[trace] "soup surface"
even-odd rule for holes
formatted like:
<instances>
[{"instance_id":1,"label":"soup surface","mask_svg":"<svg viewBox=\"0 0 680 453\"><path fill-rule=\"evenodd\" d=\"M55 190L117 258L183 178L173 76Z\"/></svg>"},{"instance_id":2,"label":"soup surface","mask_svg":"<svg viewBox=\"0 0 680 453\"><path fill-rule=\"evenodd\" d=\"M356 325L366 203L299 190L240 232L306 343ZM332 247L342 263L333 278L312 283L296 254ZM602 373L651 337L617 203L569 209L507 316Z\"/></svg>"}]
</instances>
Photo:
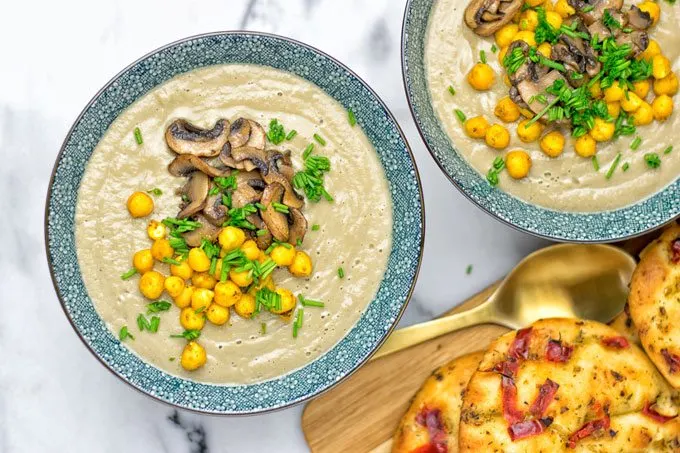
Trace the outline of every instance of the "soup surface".
<instances>
[{"instance_id":1,"label":"soup surface","mask_svg":"<svg viewBox=\"0 0 680 453\"><path fill-rule=\"evenodd\" d=\"M151 91L134 103L114 121L93 153L80 187L76 216L76 239L80 268L90 297L111 331L117 333L123 325L136 337L124 343L145 360L170 373L199 381L217 383L250 383L283 375L308 363L337 343L356 322L376 293L384 273L391 248L392 208L388 184L375 150L359 126L350 127L345 109L315 85L286 72L253 65L223 65L201 69L178 76ZM289 130L296 129L297 137L280 145L291 150L295 169L302 168L302 153L316 132L326 140L326 146L316 145L315 153L329 157L332 167L324 185L335 201L306 202L303 212L310 225L319 224L318 231L309 230L302 247L313 259L314 271L309 279L295 279L285 270L275 270L274 279L278 286L324 302L325 308L306 307L304 321L296 339L292 335L291 324L268 312L261 313L254 319L246 320L233 313L225 326L206 325L199 340L209 354L207 364L195 372L186 372L180 365L179 356L187 341L169 336L183 332L178 319L179 309L173 305L169 311L160 314L161 322L157 333L139 332L136 323L137 314L145 313L149 301L140 294L137 285L138 275L124 282L119 276L131 267L131 257L135 251L150 247L145 227L149 220L176 216L180 199L174 192L185 180L169 175L167 165L175 156L167 147L164 137L165 129L174 119L184 118L201 127L211 128L220 117L232 121L240 117L250 118L266 126L274 117ZM130 193L160 188L163 194L155 198L155 211L149 218L131 219L124 205ZM136 144L133 132L138 126L143 134L143 145ZM168 264L156 263L156 270L169 276ZM344 279L337 276L340 266L345 271ZM165 293L160 299L172 300Z\"/></svg>"},{"instance_id":2,"label":"soup surface","mask_svg":"<svg viewBox=\"0 0 680 453\"><path fill-rule=\"evenodd\" d=\"M514 180L505 171L500 174L499 189L530 203L561 211L590 212L616 209L635 203L654 194L677 179L680 174L680 148L669 154L662 154L669 145L677 145L680 134L680 115L676 112L664 123L654 122L650 125L639 127L635 136L621 138L612 142L598 144L599 171L595 171L591 159L579 157L573 150L573 141L568 137L564 153L557 158L550 158L540 150L538 142L527 144L520 141L516 133L516 125L507 125L511 133L510 146L504 151L498 151L487 146L483 141L468 137L454 111L460 108L468 118L483 115L491 123L503 123L493 115L494 109L499 100L508 95L508 88L502 81L503 69L498 59L498 53L492 53L493 37L481 38L466 26L463 17L469 1L451 0L437 0L431 14L425 52L425 63L432 105L455 149L482 175L486 175L496 157L504 155L506 151L522 149L528 152L533 163L529 176L521 180ZM659 24L650 30L650 36L659 43L663 52L671 61L675 72L680 71L680 42L676 30L680 22L680 8L660 0L661 18ZM485 51L497 78L492 90L484 92L475 91L466 80L467 74L479 59L481 49ZM647 168L643 155L653 152L662 156L662 165L656 169ZM609 180L605 175L619 152L623 153L618 170ZM630 146L637 134L643 142L637 151L630 150ZM452 85L457 92L453 97L447 90ZM621 171L621 165L629 163L627 172ZM653 98L652 92L647 101Z\"/></svg>"}]
</instances>

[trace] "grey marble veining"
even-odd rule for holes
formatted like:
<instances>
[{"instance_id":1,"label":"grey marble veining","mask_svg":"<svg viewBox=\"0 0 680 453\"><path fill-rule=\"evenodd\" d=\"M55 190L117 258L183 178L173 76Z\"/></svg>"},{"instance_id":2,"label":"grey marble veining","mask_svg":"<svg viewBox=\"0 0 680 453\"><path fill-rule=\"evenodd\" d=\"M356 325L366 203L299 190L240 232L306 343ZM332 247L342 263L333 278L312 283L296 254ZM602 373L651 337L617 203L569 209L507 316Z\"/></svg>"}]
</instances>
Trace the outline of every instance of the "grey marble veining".
<instances>
[{"instance_id":1,"label":"grey marble veining","mask_svg":"<svg viewBox=\"0 0 680 453\"><path fill-rule=\"evenodd\" d=\"M43 227L44 201L52 166L64 136L83 106L106 81L136 58L165 43L196 33L242 28L283 34L313 45L343 61L369 83L390 107L408 137L420 170L425 194L427 223L426 246L419 281L402 325L424 320L441 313L503 275L520 258L543 243L500 224L477 209L458 193L440 172L421 141L408 110L401 79L400 37L404 0L252 0L202 1L200 6L174 0L36 1L4 3L0 27L4 57L0 80L0 212L5 213L0 236L0 347L0 453L101 452L242 453L307 451L300 427L301 406L253 418L215 418L179 411L152 400L129 388L101 366L82 345L66 320L52 288L44 252ZM464 271L469 264L474 266L470 276Z\"/></svg>"}]
</instances>

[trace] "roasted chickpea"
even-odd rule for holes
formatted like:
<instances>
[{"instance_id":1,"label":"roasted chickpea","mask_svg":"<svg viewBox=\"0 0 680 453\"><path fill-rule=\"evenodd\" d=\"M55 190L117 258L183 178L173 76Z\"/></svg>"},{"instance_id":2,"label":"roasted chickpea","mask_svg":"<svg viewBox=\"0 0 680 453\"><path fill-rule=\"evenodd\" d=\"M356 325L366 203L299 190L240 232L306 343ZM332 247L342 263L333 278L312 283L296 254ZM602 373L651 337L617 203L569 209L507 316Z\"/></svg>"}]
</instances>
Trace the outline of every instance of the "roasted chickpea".
<instances>
[{"instance_id":1,"label":"roasted chickpea","mask_svg":"<svg viewBox=\"0 0 680 453\"><path fill-rule=\"evenodd\" d=\"M660 18L660 8L658 4L654 2L650 1L646 1L637 5L640 10L649 14L653 22L653 26L657 24Z\"/></svg>"},{"instance_id":2,"label":"roasted chickpea","mask_svg":"<svg viewBox=\"0 0 680 453\"><path fill-rule=\"evenodd\" d=\"M160 297L164 289L164 276L158 272L154 271L148 271L142 275L139 281L139 289L143 296L149 299L156 299Z\"/></svg>"},{"instance_id":3,"label":"roasted chickpea","mask_svg":"<svg viewBox=\"0 0 680 453\"><path fill-rule=\"evenodd\" d=\"M523 116L528 119L532 119L535 115L534 112L529 109L524 108L520 108L520 112L522 115Z\"/></svg>"},{"instance_id":4,"label":"roasted chickpea","mask_svg":"<svg viewBox=\"0 0 680 453\"><path fill-rule=\"evenodd\" d=\"M508 153L505 160L506 168L510 176L515 179L521 179L527 176L531 168L532 162L529 154L522 150L516 150Z\"/></svg>"},{"instance_id":5,"label":"roasted chickpea","mask_svg":"<svg viewBox=\"0 0 680 453\"><path fill-rule=\"evenodd\" d=\"M184 369L188 371L194 371L204 366L207 360L207 355L205 349L200 345L194 341L190 341L185 347L181 355L181 364Z\"/></svg>"},{"instance_id":6,"label":"roasted chickpea","mask_svg":"<svg viewBox=\"0 0 680 453\"><path fill-rule=\"evenodd\" d=\"M134 268L139 272L137 273L143 274L153 269L154 263L154 259L150 249L146 249L136 252L133 256L133 264Z\"/></svg>"},{"instance_id":7,"label":"roasted chickpea","mask_svg":"<svg viewBox=\"0 0 680 453\"><path fill-rule=\"evenodd\" d=\"M536 45L535 36L534 32L530 31L519 31L515 36L512 41L514 42L517 41L522 41L526 42L530 46L535 47Z\"/></svg>"},{"instance_id":8,"label":"roasted chickpea","mask_svg":"<svg viewBox=\"0 0 680 453\"><path fill-rule=\"evenodd\" d=\"M568 18L576 13L575 9L569 4L567 0L558 0L555 4L555 12L557 13L564 19Z\"/></svg>"},{"instance_id":9,"label":"roasted chickpea","mask_svg":"<svg viewBox=\"0 0 680 453\"><path fill-rule=\"evenodd\" d=\"M216 281L219 281L221 278L222 269L223 265L223 261L219 258L215 267L215 271L212 275Z\"/></svg>"},{"instance_id":10,"label":"roasted chickpea","mask_svg":"<svg viewBox=\"0 0 680 453\"><path fill-rule=\"evenodd\" d=\"M248 294L244 294L234 306L234 309L238 315L246 319L250 319L255 310L255 306L256 304L255 299L252 295Z\"/></svg>"},{"instance_id":11,"label":"roasted chickpea","mask_svg":"<svg viewBox=\"0 0 680 453\"><path fill-rule=\"evenodd\" d=\"M521 12L519 23L519 29L522 30L532 31L536 30L539 21L538 17L538 13L534 10L528 9L522 13Z\"/></svg>"},{"instance_id":12,"label":"roasted chickpea","mask_svg":"<svg viewBox=\"0 0 680 453\"><path fill-rule=\"evenodd\" d=\"M148 194L141 192L135 192L128 198L127 203L127 208L131 216L135 218L145 217L149 215L153 212L154 207L154 203L152 198Z\"/></svg>"},{"instance_id":13,"label":"roasted chickpea","mask_svg":"<svg viewBox=\"0 0 680 453\"><path fill-rule=\"evenodd\" d=\"M464 123L464 128L467 135L473 138L485 138L486 133L490 126L487 120L481 116L470 118Z\"/></svg>"},{"instance_id":14,"label":"roasted chickpea","mask_svg":"<svg viewBox=\"0 0 680 453\"><path fill-rule=\"evenodd\" d=\"M604 99L607 103L621 101L624 97L625 92L617 80L613 85L609 87L604 90Z\"/></svg>"},{"instance_id":15,"label":"roasted chickpea","mask_svg":"<svg viewBox=\"0 0 680 453\"><path fill-rule=\"evenodd\" d=\"M552 157L557 157L562 154L565 144L565 139L562 133L558 131L554 131L547 134L541 139L540 144L541 149L547 156Z\"/></svg>"},{"instance_id":16,"label":"roasted chickpea","mask_svg":"<svg viewBox=\"0 0 680 453\"><path fill-rule=\"evenodd\" d=\"M511 82L509 77L506 73L503 77L503 81L506 86L508 87L512 87L512 82Z\"/></svg>"},{"instance_id":17,"label":"roasted chickpea","mask_svg":"<svg viewBox=\"0 0 680 453\"><path fill-rule=\"evenodd\" d=\"M629 113L635 112L642 104L644 102L638 95L633 92L628 91L621 100L620 103L623 110Z\"/></svg>"},{"instance_id":18,"label":"roasted chickpea","mask_svg":"<svg viewBox=\"0 0 680 453\"><path fill-rule=\"evenodd\" d=\"M252 275L252 271L247 270L241 272L237 272L233 268L229 273L229 278L236 284L241 287L247 287L252 283L253 279Z\"/></svg>"},{"instance_id":19,"label":"roasted chickpea","mask_svg":"<svg viewBox=\"0 0 680 453\"><path fill-rule=\"evenodd\" d=\"M611 140L614 135L615 131L615 124L596 117L594 121L594 126L590 133L591 137L598 142L605 142Z\"/></svg>"},{"instance_id":20,"label":"roasted chickpea","mask_svg":"<svg viewBox=\"0 0 680 453\"><path fill-rule=\"evenodd\" d=\"M668 76L671 72L671 65L670 60L666 57L662 55L655 55L652 60L652 73L655 79L659 80L664 78Z\"/></svg>"},{"instance_id":21,"label":"roasted chickpea","mask_svg":"<svg viewBox=\"0 0 680 453\"><path fill-rule=\"evenodd\" d=\"M661 50L660 46L657 41L651 39L647 48L647 49L638 56L638 59L651 60L657 55L661 55Z\"/></svg>"},{"instance_id":22,"label":"roasted chickpea","mask_svg":"<svg viewBox=\"0 0 680 453\"><path fill-rule=\"evenodd\" d=\"M498 118L505 122L515 122L520 118L521 114L518 106L512 100L508 95L499 101L495 108L494 113Z\"/></svg>"},{"instance_id":23,"label":"roasted chickpea","mask_svg":"<svg viewBox=\"0 0 680 453\"><path fill-rule=\"evenodd\" d=\"M662 95L655 98L652 105L654 117L657 121L664 121L668 119L672 114L674 109L673 102L671 97L667 95Z\"/></svg>"},{"instance_id":24,"label":"roasted chickpea","mask_svg":"<svg viewBox=\"0 0 680 453\"><path fill-rule=\"evenodd\" d=\"M497 44L500 49L507 48L511 44L512 40L519 31L519 28L517 24L510 23L504 26L495 32L495 39Z\"/></svg>"},{"instance_id":25,"label":"roasted chickpea","mask_svg":"<svg viewBox=\"0 0 680 453\"><path fill-rule=\"evenodd\" d=\"M151 253L155 260L161 261L165 258L170 258L174 255L174 250L167 239L157 239L153 244L151 248Z\"/></svg>"},{"instance_id":26,"label":"roasted chickpea","mask_svg":"<svg viewBox=\"0 0 680 453\"><path fill-rule=\"evenodd\" d=\"M279 266L283 267L291 265L294 259L296 251L294 247L289 244L284 245L282 244L274 247L271 251L270 256L273 261Z\"/></svg>"},{"instance_id":27,"label":"roasted chickpea","mask_svg":"<svg viewBox=\"0 0 680 453\"><path fill-rule=\"evenodd\" d=\"M537 50L540 53L545 57L547 58L551 58L552 54L552 47L549 43L545 42L538 46Z\"/></svg>"},{"instance_id":28,"label":"roasted chickpea","mask_svg":"<svg viewBox=\"0 0 680 453\"><path fill-rule=\"evenodd\" d=\"M563 23L563 21L562 16L558 13L554 11L546 11L546 20L552 27L556 29L560 29Z\"/></svg>"},{"instance_id":29,"label":"roasted chickpea","mask_svg":"<svg viewBox=\"0 0 680 453\"><path fill-rule=\"evenodd\" d=\"M597 142L589 135L587 134L577 138L574 144L575 153L580 156L585 158L594 156L597 151Z\"/></svg>"},{"instance_id":30,"label":"roasted chickpea","mask_svg":"<svg viewBox=\"0 0 680 453\"><path fill-rule=\"evenodd\" d=\"M219 282L215 287L214 302L224 307L230 307L237 303L242 296L242 292L239 286L235 283L231 281L227 281L223 282Z\"/></svg>"},{"instance_id":31,"label":"roasted chickpea","mask_svg":"<svg viewBox=\"0 0 680 453\"><path fill-rule=\"evenodd\" d=\"M181 310L180 315L180 323L184 329L189 330L200 330L204 327L205 323L205 317L203 313L196 313L196 309L192 307L186 307Z\"/></svg>"},{"instance_id":32,"label":"roasted chickpea","mask_svg":"<svg viewBox=\"0 0 680 453\"><path fill-rule=\"evenodd\" d=\"M535 122L529 126L528 124L530 120L525 120L520 122L517 128L517 132L518 136L522 142L527 143L535 142L542 135L543 127L539 122Z\"/></svg>"},{"instance_id":33,"label":"roasted chickpea","mask_svg":"<svg viewBox=\"0 0 680 453\"><path fill-rule=\"evenodd\" d=\"M198 310L207 308L213 301L214 295L214 291L204 288L195 288L191 300L191 306L194 310Z\"/></svg>"},{"instance_id":34,"label":"roasted chickpea","mask_svg":"<svg viewBox=\"0 0 680 453\"><path fill-rule=\"evenodd\" d=\"M647 80L644 80L633 83L634 89L634 93L639 97L642 99L646 98L650 90L651 86L650 82Z\"/></svg>"},{"instance_id":35,"label":"roasted chickpea","mask_svg":"<svg viewBox=\"0 0 680 453\"><path fill-rule=\"evenodd\" d=\"M302 251L297 251L295 255L294 259L292 263L289 267L289 272L294 276L300 278L305 278L310 276L312 271L312 261L308 254Z\"/></svg>"},{"instance_id":36,"label":"roasted chickpea","mask_svg":"<svg viewBox=\"0 0 680 453\"><path fill-rule=\"evenodd\" d=\"M602 97L603 96L603 92L601 88L601 85L599 81L596 81L589 89L590 93L593 98L598 99Z\"/></svg>"},{"instance_id":37,"label":"roasted chickpea","mask_svg":"<svg viewBox=\"0 0 680 453\"><path fill-rule=\"evenodd\" d=\"M198 272L205 272L209 270L211 265L211 261L203 249L197 247L190 249L187 261L192 270Z\"/></svg>"},{"instance_id":38,"label":"roasted chickpea","mask_svg":"<svg viewBox=\"0 0 680 453\"><path fill-rule=\"evenodd\" d=\"M621 110L621 106L619 102L615 102L608 102L607 105L608 114L614 118L617 118L620 114Z\"/></svg>"},{"instance_id":39,"label":"roasted chickpea","mask_svg":"<svg viewBox=\"0 0 680 453\"><path fill-rule=\"evenodd\" d=\"M224 250L228 252L236 249L240 247L244 243L246 238L244 231L239 228L231 226L227 226L220 232L219 237L219 242L221 246Z\"/></svg>"},{"instance_id":40,"label":"roasted chickpea","mask_svg":"<svg viewBox=\"0 0 680 453\"><path fill-rule=\"evenodd\" d=\"M190 286L185 286L182 292L177 296L173 298L173 299L178 308L185 308L191 306L191 300L194 291L194 287Z\"/></svg>"},{"instance_id":41,"label":"roasted chickpea","mask_svg":"<svg viewBox=\"0 0 680 453\"><path fill-rule=\"evenodd\" d=\"M679 83L677 75L672 72L669 75L662 79L656 80L654 82L654 92L657 96L664 95L675 96L678 92Z\"/></svg>"},{"instance_id":42,"label":"roasted chickpea","mask_svg":"<svg viewBox=\"0 0 680 453\"><path fill-rule=\"evenodd\" d=\"M635 126L641 126L648 125L652 123L654 119L654 115L652 106L648 102L643 102L641 106L632 114Z\"/></svg>"},{"instance_id":43,"label":"roasted chickpea","mask_svg":"<svg viewBox=\"0 0 680 453\"><path fill-rule=\"evenodd\" d=\"M230 317L230 313L229 309L215 303L212 303L206 311L206 316L209 322L215 325L223 325L228 322Z\"/></svg>"},{"instance_id":44,"label":"roasted chickpea","mask_svg":"<svg viewBox=\"0 0 680 453\"><path fill-rule=\"evenodd\" d=\"M185 281L179 277L175 276L170 276L165 279L164 286L167 293L173 298L180 296L183 292L185 288Z\"/></svg>"},{"instance_id":45,"label":"roasted chickpea","mask_svg":"<svg viewBox=\"0 0 680 453\"><path fill-rule=\"evenodd\" d=\"M486 134L485 138L487 145L495 149L504 149L509 145L510 141L510 134L506 128L497 124L495 124L489 128Z\"/></svg>"},{"instance_id":46,"label":"roasted chickpea","mask_svg":"<svg viewBox=\"0 0 680 453\"><path fill-rule=\"evenodd\" d=\"M150 239L154 240L163 239L166 237L167 232L167 228L163 223L153 220L147 225L147 233Z\"/></svg>"},{"instance_id":47,"label":"roasted chickpea","mask_svg":"<svg viewBox=\"0 0 680 453\"><path fill-rule=\"evenodd\" d=\"M213 289L217 283L215 278L207 272L200 272L194 274L192 278L192 284L198 288Z\"/></svg>"},{"instance_id":48,"label":"roasted chickpea","mask_svg":"<svg viewBox=\"0 0 680 453\"><path fill-rule=\"evenodd\" d=\"M483 63L477 63L468 74L467 79L470 85L476 90L481 91L485 91L490 89L494 83L495 79L495 75L492 68L488 65Z\"/></svg>"},{"instance_id":49,"label":"roasted chickpea","mask_svg":"<svg viewBox=\"0 0 680 453\"><path fill-rule=\"evenodd\" d=\"M189 265L187 260L180 261L177 257L176 259L181 263L178 265L170 265L170 271L172 275L177 276L185 280L189 280L193 274L193 269Z\"/></svg>"},{"instance_id":50,"label":"roasted chickpea","mask_svg":"<svg viewBox=\"0 0 680 453\"><path fill-rule=\"evenodd\" d=\"M542 5L547 2L545 1L547 0L527 0L526 3L527 4L531 7L534 8Z\"/></svg>"},{"instance_id":51,"label":"roasted chickpea","mask_svg":"<svg viewBox=\"0 0 680 453\"><path fill-rule=\"evenodd\" d=\"M249 260L257 260L260 254L260 250L257 245L257 243L253 240L246 240L241 246L241 250Z\"/></svg>"},{"instance_id":52,"label":"roasted chickpea","mask_svg":"<svg viewBox=\"0 0 680 453\"><path fill-rule=\"evenodd\" d=\"M292 292L287 289L283 288L276 288L275 293L279 295L281 299L281 308L277 310L272 308L270 311L275 314L285 314L291 312L295 308L296 304L296 299Z\"/></svg>"}]
</instances>

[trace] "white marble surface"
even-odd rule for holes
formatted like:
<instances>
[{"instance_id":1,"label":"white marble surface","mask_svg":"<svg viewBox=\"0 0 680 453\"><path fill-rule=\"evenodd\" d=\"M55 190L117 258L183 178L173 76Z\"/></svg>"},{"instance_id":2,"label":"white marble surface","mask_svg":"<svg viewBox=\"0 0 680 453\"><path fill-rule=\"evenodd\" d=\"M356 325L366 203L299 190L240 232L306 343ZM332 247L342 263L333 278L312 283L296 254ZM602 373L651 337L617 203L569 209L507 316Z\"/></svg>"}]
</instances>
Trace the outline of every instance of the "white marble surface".
<instances>
[{"instance_id":1,"label":"white marble surface","mask_svg":"<svg viewBox=\"0 0 680 453\"><path fill-rule=\"evenodd\" d=\"M497 222L469 203L441 174L420 139L409 112L402 85L400 61L400 34L404 0L222 0L205 0L198 6L176 0L105 0L97 1L73 0L4 3L0 21L0 41L4 43L0 85L0 210L4 215L0 244L0 353L0 453L95 452L307 452L300 425L301 407L251 418L216 418L175 411L130 389L102 367L81 344L63 314L50 282L43 242L43 213L45 192L55 156L71 123L94 93L117 72L138 57L167 42L202 32L243 28L287 35L321 48L347 64L376 89L402 125L414 151L422 177L427 207L427 241L419 282L403 323L425 320L449 308L504 274L517 260L542 243ZM475 266L471 276L464 272L469 263Z\"/></svg>"}]
</instances>

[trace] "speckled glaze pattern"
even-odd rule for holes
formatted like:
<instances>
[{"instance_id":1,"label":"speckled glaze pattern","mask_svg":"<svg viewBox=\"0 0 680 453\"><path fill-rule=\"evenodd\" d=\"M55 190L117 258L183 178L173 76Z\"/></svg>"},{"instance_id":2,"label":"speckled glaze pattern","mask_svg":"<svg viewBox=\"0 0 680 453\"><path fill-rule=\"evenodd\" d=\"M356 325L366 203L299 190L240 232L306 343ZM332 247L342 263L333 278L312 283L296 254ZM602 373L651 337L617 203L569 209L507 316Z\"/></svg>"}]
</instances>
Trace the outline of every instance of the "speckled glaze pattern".
<instances>
[{"instance_id":1,"label":"speckled glaze pattern","mask_svg":"<svg viewBox=\"0 0 680 453\"><path fill-rule=\"evenodd\" d=\"M77 120L67 137L55 165L46 204L46 242L48 258L55 287L67 316L86 345L109 369L135 388L162 401L187 409L216 414L251 414L289 406L323 392L353 372L376 350L396 324L409 299L417 277L423 248L424 212L420 181L412 154L400 129L383 103L369 87L348 69L330 57L301 43L271 35L245 32L226 32L193 37L169 45L142 58L123 71L99 92ZM316 360L302 368L275 379L251 385L207 385L180 378L158 370L129 351L107 328L95 309L82 280L76 253L74 223L78 189L90 156L108 127L125 108L154 87L179 74L204 66L229 63L262 64L293 73L317 85L353 112L378 154L388 180L394 209L393 244L386 271L377 294L353 329L333 348Z\"/></svg>"},{"instance_id":2,"label":"speckled glaze pattern","mask_svg":"<svg viewBox=\"0 0 680 453\"><path fill-rule=\"evenodd\" d=\"M532 205L490 186L484 177L475 171L456 150L441 125L431 103L424 63L425 43L430 15L436 0L409 0L406 5L402 35L402 65L404 84L411 111L420 133L433 157L441 169L458 189L468 198L491 215L518 229L539 236L558 241L585 242L613 242L636 236L666 224L680 215L680 178L656 194L633 205L616 210L594 213L561 212Z\"/></svg>"}]
</instances>

